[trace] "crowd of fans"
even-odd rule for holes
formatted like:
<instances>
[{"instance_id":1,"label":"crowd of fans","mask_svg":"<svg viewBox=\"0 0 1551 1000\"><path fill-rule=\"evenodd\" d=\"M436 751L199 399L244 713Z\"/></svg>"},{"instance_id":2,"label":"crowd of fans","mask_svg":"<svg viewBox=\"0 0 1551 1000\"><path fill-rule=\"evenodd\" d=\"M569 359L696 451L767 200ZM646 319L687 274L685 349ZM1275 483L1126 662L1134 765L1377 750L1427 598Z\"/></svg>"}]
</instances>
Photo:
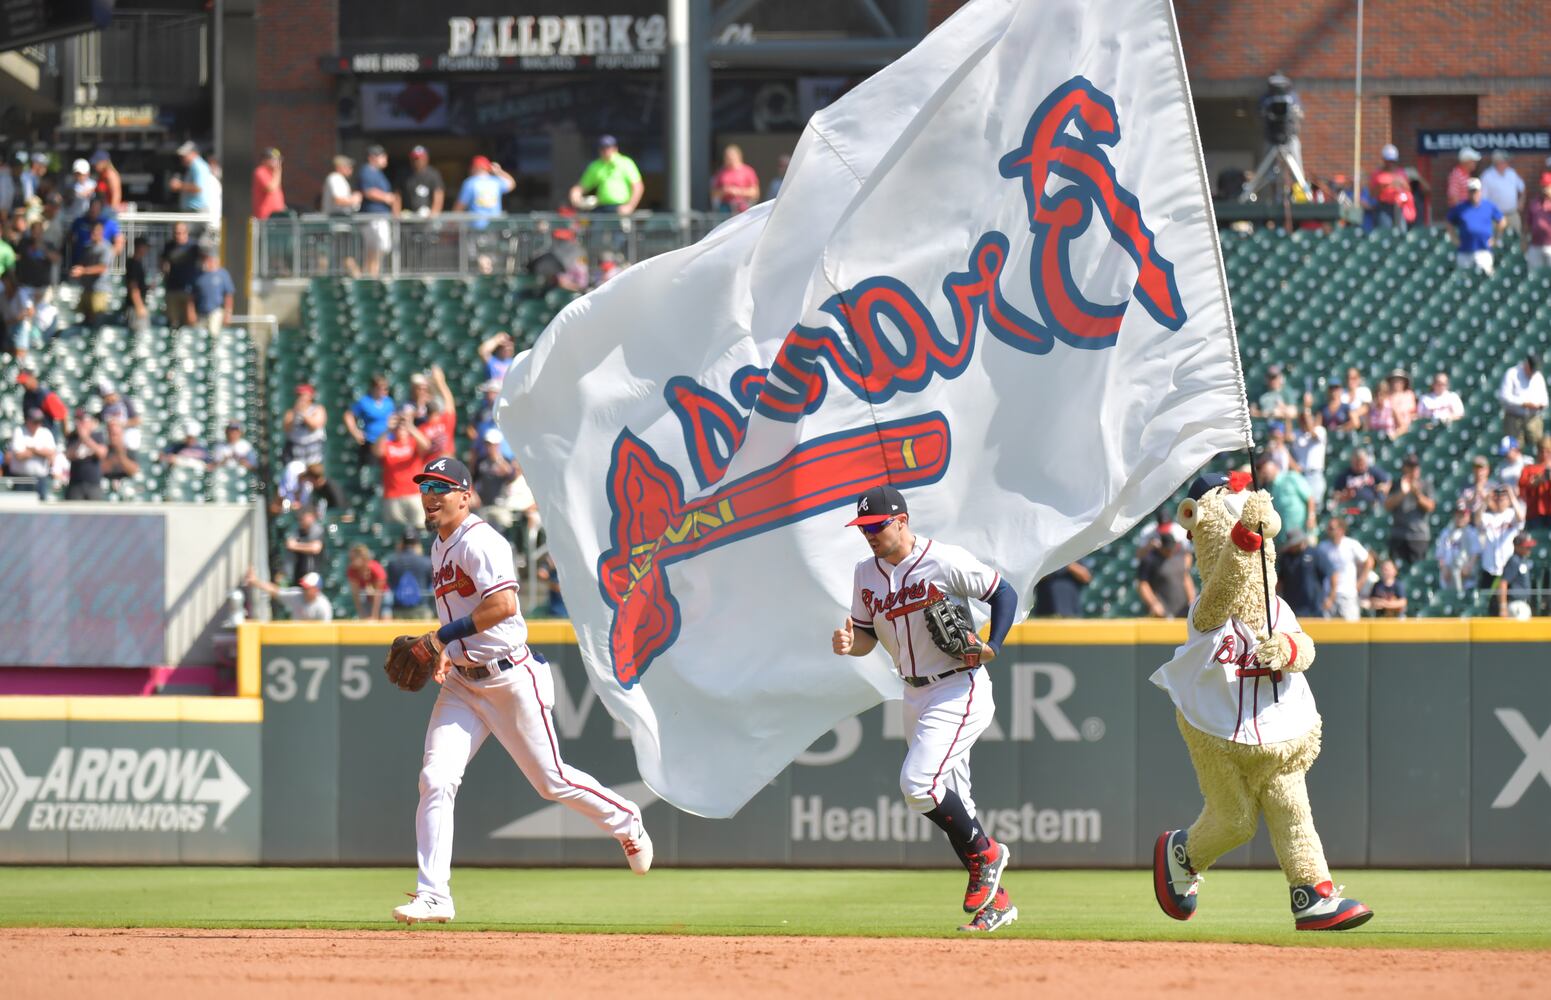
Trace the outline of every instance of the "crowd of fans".
<instances>
[{"instance_id":1,"label":"crowd of fans","mask_svg":"<svg viewBox=\"0 0 1551 1000\"><path fill-rule=\"evenodd\" d=\"M1341 468L1327 469L1326 456L1333 438L1361 434L1399 442L1421 425L1444 425L1465 417L1467 403L1450 387L1448 372L1434 372L1423 395L1414 393L1408 373L1396 369L1370 388L1358 368L1350 368L1326 389L1322 403L1311 392L1293 393L1280 364L1268 367L1264 389L1252 399L1251 414L1266 427L1254 472L1257 485L1269 492L1283 527L1277 539L1277 570L1282 595L1300 616L1352 619L1406 615L1411 604L1402 572L1426 565L1436 592L1483 596L1485 611L1493 615L1551 614L1544 567L1535 562L1536 536L1551 536L1551 436L1546 433L1547 386L1536 355L1528 354L1503 372L1495 400L1473 405L1499 407L1502 431L1494 462L1483 454L1470 458L1472 477L1457 496L1440 496L1415 450L1404 454L1397 475L1378 464L1369 448L1356 447ZM1188 534L1164 510L1139 535L1134 586L1144 612L1156 618L1183 618L1195 596ZM1047 576L1036 588L1035 614L1064 617L1081 615L1082 591L1093 580L1092 563L1084 559ZM1376 554L1349 533L1355 524L1380 527L1385 550Z\"/></svg>"}]
</instances>

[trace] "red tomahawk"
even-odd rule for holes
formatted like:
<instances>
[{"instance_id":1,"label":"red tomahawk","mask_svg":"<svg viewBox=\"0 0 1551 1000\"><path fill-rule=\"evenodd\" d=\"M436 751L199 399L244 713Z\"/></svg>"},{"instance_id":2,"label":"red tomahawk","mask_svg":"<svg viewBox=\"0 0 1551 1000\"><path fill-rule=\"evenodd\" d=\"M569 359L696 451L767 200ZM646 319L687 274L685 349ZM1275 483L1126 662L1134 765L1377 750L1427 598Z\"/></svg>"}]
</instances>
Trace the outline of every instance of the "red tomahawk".
<instances>
[{"instance_id":1,"label":"red tomahawk","mask_svg":"<svg viewBox=\"0 0 1551 1000\"><path fill-rule=\"evenodd\" d=\"M616 443L609 478L612 547L599 558L599 577L603 598L616 611L609 639L616 678L623 688L633 686L655 658L675 642L680 626L679 608L668 587L665 570L669 563L851 503L859 492L888 482L901 489L935 482L944 474L949 460L950 436L947 420L938 412L924 416L846 431L802 443L779 462L719 487L714 493L686 504L678 475L646 445L626 430Z\"/></svg>"}]
</instances>

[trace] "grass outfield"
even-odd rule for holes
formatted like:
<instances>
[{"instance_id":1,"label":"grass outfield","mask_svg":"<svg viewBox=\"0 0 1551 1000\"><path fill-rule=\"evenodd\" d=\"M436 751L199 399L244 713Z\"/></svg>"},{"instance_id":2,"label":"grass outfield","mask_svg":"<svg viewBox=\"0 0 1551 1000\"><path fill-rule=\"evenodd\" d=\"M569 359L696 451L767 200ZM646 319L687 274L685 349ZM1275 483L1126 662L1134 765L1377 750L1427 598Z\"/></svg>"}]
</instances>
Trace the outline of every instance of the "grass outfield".
<instances>
[{"instance_id":1,"label":"grass outfield","mask_svg":"<svg viewBox=\"0 0 1551 1000\"><path fill-rule=\"evenodd\" d=\"M956 909L964 878L946 871L658 870L641 879L619 869L462 869L453 878L459 920L446 927L416 927L416 933L469 930L732 935L951 936L963 916ZM1206 941L1361 947L1551 948L1551 871L1343 872L1352 893L1374 909L1377 917L1364 928L1337 934L1294 933L1285 884L1277 871L1210 872L1203 885L1201 910L1189 923L1176 923L1158 912L1147 872L1081 871L1013 871L1005 881L1022 914L1006 936L1059 939ZM389 913L414 883L410 869L164 868L21 868L0 868L0 926L394 929Z\"/></svg>"}]
</instances>

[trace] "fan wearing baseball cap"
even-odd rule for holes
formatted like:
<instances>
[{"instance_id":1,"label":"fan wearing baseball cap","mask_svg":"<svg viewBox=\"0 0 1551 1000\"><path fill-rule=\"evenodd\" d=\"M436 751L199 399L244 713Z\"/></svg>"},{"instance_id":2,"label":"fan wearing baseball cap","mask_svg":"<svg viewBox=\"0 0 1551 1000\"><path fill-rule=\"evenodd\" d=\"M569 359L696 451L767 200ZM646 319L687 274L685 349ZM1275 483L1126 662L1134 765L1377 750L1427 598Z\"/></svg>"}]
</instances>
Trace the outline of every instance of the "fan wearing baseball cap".
<instances>
[{"instance_id":1,"label":"fan wearing baseball cap","mask_svg":"<svg viewBox=\"0 0 1551 1000\"><path fill-rule=\"evenodd\" d=\"M644 193L644 181L634 160L619 151L617 138L608 134L598 137L598 157L590 162L575 185L569 190L569 203L578 210L590 210L602 215L628 216L636 210Z\"/></svg>"},{"instance_id":2,"label":"fan wearing baseball cap","mask_svg":"<svg viewBox=\"0 0 1551 1000\"><path fill-rule=\"evenodd\" d=\"M908 806L941 828L970 877L962 905L971 918L960 931L988 934L1018 918L1001 881L1011 855L1007 848L990 837L978 820L970 787L969 751L994 720L990 675L983 665L995 659L1016 615L1019 598L995 570L962 548L914 534L905 497L894 487L880 484L857 497L855 517L846 524L858 528L871 554L854 566L850 614L831 638L835 655L865 656L881 644L903 681L907 751L899 782ZM956 656L932 624L944 599L962 606L973 600L990 605L990 637L986 642L967 632Z\"/></svg>"},{"instance_id":3,"label":"fan wearing baseball cap","mask_svg":"<svg viewBox=\"0 0 1551 1000\"><path fill-rule=\"evenodd\" d=\"M414 215L424 217L440 215L444 208L445 188L442 175L429 161L429 152L425 146L417 145L409 152L411 171L405 181L401 192L404 209Z\"/></svg>"},{"instance_id":4,"label":"fan wearing baseball cap","mask_svg":"<svg viewBox=\"0 0 1551 1000\"><path fill-rule=\"evenodd\" d=\"M1540 175L1535 188L1527 193L1527 215L1528 231L1526 235L1526 260L1529 270L1534 271L1551 267L1551 168Z\"/></svg>"},{"instance_id":5,"label":"fan wearing baseball cap","mask_svg":"<svg viewBox=\"0 0 1551 1000\"><path fill-rule=\"evenodd\" d=\"M469 176L464 180L454 206L454 212L466 212L479 217L473 225L477 229L487 228L489 218L503 214L502 199L515 188L515 179L498 164L481 154L471 160Z\"/></svg>"},{"instance_id":6,"label":"fan wearing baseball cap","mask_svg":"<svg viewBox=\"0 0 1551 1000\"><path fill-rule=\"evenodd\" d=\"M1496 237L1505 227L1504 216L1497 206L1483 198L1481 178L1472 177L1467 182L1467 199L1449 210L1447 219L1455 234L1457 247L1456 264L1462 270L1478 270L1488 275L1494 270L1492 248Z\"/></svg>"}]
</instances>

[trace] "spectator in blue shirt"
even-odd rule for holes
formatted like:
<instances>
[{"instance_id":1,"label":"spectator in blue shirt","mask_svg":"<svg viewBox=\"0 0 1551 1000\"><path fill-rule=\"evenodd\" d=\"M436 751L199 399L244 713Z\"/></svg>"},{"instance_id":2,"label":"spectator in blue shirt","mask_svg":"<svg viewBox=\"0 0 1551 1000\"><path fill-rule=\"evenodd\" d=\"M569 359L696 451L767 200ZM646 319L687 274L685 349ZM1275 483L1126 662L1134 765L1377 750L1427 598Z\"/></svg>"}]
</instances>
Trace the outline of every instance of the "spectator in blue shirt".
<instances>
[{"instance_id":1,"label":"spectator in blue shirt","mask_svg":"<svg viewBox=\"0 0 1551 1000\"><path fill-rule=\"evenodd\" d=\"M490 159L482 155L472 158L469 177L463 182L454 208L455 212L465 212L484 217L475 221L472 226L477 229L483 229L488 225L487 218L502 215L502 198L516 187L514 178Z\"/></svg>"},{"instance_id":2,"label":"spectator in blue shirt","mask_svg":"<svg viewBox=\"0 0 1551 1000\"><path fill-rule=\"evenodd\" d=\"M193 292L194 307L199 324L207 327L213 338L219 338L224 323L230 321L234 302L235 286L227 270L222 266L214 248L207 248L202 263L202 269L194 281Z\"/></svg>"},{"instance_id":3,"label":"spectator in blue shirt","mask_svg":"<svg viewBox=\"0 0 1551 1000\"><path fill-rule=\"evenodd\" d=\"M396 403L389 393L389 384L386 375L378 374L373 376L368 392L359 397L343 417L348 432L358 445L362 466L370 469L376 441L387 432L389 420L396 411Z\"/></svg>"},{"instance_id":4,"label":"spectator in blue shirt","mask_svg":"<svg viewBox=\"0 0 1551 1000\"><path fill-rule=\"evenodd\" d=\"M185 171L184 177L174 177L169 183L170 190L178 195L180 211L204 214L213 211L217 183L209 164L199 154L198 147L192 142L184 142L177 151Z\"/></svg>"},{"instance_id":5,"label":"spectator in blue shirt","mask_svg":"<svg viewBox=\"0 0 1551 1000\"><path fill-rule=\"evenodd\" d=\"M390 218L399 208L399 196L393 191L386 174L388 159L385 149L380 144L368 147L366 161L357 174L357 183L361 194L360 213L368 218L362 232L365 251L365 271L368 276L380 275L382 255L391 250L392 236Z\"/></svg>"},{"instance_id":6,"label":"spectator in blue shirt","mask_svg":"<svg viewBox=\"0 0 1551 1000\"><path fill-rule=\"evenodd\" d=\"M1492 202L1483 200L1481 179L1472 177L1467 183L1468 199L1449 210L1447 219L1455 231L1458 248L1456 261L1459 268L1467 270L1478 270L1488 275L1493 271L1492 247L1495 235L1505 227L1505 221L1501 210Z\"/></svg>"},{"instance_id":7,"label":"spectator in blue shirt","mask_svg":"<svg viewBox=\"0 0 1551 1000\"><path fill-rule=\"evenodd\" d=\"M76 262L92 239L91 232L94 225L100 222L103 228L103 239L115 253L121 252L123 247L123 239L116 215L100 198L94 198L89 202L86 213L75 220L71 227L71 263Z\"/></svg>"}]
</instances>

